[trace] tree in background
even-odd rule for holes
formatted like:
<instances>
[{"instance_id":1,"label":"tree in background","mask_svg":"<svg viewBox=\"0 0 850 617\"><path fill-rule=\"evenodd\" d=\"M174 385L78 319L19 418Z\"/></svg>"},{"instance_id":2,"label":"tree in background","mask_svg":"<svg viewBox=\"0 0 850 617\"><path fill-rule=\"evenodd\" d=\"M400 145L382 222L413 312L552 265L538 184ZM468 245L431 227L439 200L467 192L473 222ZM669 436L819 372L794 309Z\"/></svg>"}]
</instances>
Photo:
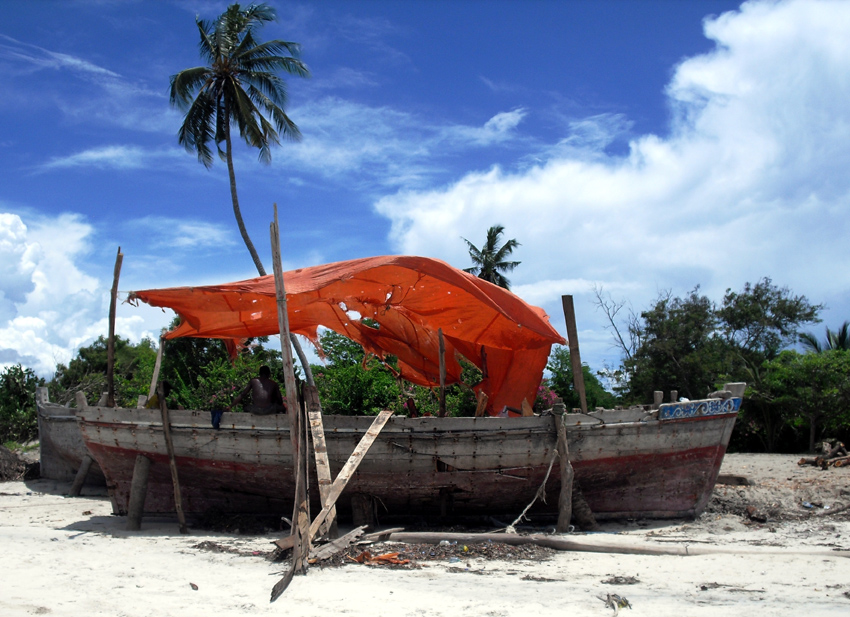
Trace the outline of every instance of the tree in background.
<instances>
[{"instance_id":1,"label":"tree in background","mask_svg":"<svg viewBox=\"0 0 850 617\"><path fill-rule=\"evenodd\" d=\"M775 286L768 277L754 284L746 283L742 291L734 292L728 289L719 307L701 292L697 286L683 298L673 297L669 291L661 293L653 306L637 315L632 314L623 328L613 319L617 312L610 310L613 305L597 293L597 304L606 310L612 328L616 333L615 340L624 351L623 363L628 383L628 396L635 402L651 400L653 391L676 390L688 398L700 398L728 381L745 381L751 384L757 381L760 368L764 362L774 359L783 348L796 342L801 326L818 321L822 305L812 305L805 296L793 295L788 289ZM620 335L621 330L627 332L627 337Z\"/></svg>"},{"instance_id":2,"label":"tree in background","mask_svg":"<svg viewBox=\"0 0 850 617\"><path fill-rule=\"evenodd\" d=\"M196 19L200 37L200 53L209 64L184 70L171 77L170 103L187 113L178 133L178 140L188 151L197 153L199 161L209 168L214 162L210 143L214 142L219 154L227 163L233 210L241 236L260 275L265 276L266 272L244 224L238 198L232 151L231 126L236 126L248 146L259 149L259 159L265 163L271 162L271 146L280 144L280 136L295 140L300 139L300 130L284 111L287 99L286 84L276 73L282 72L303 77L309 76L309 70L298 57L301 47L296 43L280 40L261 42L254 36L259 27L276 19L276 10L265 4L253 4L244 9L238 4L232 4L214 21ZM289 337L309 381L313 382L308 363L299 341L294 334Z\"/></svg>"},{"instance_id":3,"label":"tree in background","mask_svg":"<svg viewBox=\"0 0 850 617\"><path fill-rule=\"evenodd\" d=\"M820 321L818 316L824 305L812 305L805 296L795 295L786 287L781 288L774 285L770 278L765 277L755 284L746 283L742 292L726 291L722 304L716 311L721 327L721 335L734 351L737 364L730 367L730 372L741 374L777 357L782 349L797 342L800 328L807 323L816 323Z\"/></svg>"},{"instance_id":4,"label":"tree in background","mask_svg":"<svg viewBox=\"0 0 850 617\"><path fill-rule=\"evenodd\" d=\"M653 392L676 390L688 398L700 398L715 388L714 384L722 373L725 365L724 358L726 350L717 336L718 320L712 302L696 287L683 298L674 297L668 292L660 295L653 306L640 314L640 343L625 364L629 385L629 395L635 403L652 400Z\"/></svg>"},{"instance_id":5,"label":"tree in background","mask_svg":"<svg viewBox=\"0 0 850 617\"><path fill-rule=\"evenodd\" d=\"M845 321L841 327L835 332L826 327L826 336L823 344L812 334L807 332L800 334L800 341L805 349L811 352L820 353L826 350L850 350L850 322Z\"/></svg>"},{"instance_id":6,"label":"tree in background","mask_svg":"<svg viewBox=\"0 0 850 617\"><path fill-rule=\"evenodd\" d=\"M463 238L467 245L473 266L464 270L465 271L506 289L510 289L510 283L503 273L512 271L522 262L516 261L507 261L514 249L521 245L514 239L508 240L500 246L501 238L505 228L499 224L488 228L485 244L479 249L468 240Z\"/></svg>"},{"instance_id":7,"label":"tree in background","mask_svg":"<svg viewBox=\"0 0 850 617\"><path fill-rule=\"evenodd\" d=\"M36 438L38 434L37 415L35 400L35 388L44 385L44 380L36 376L32 369L24 368L18 364L4 369L0 372L0 443L14 442L23 443Z\"/></svg>"},{"instance_id":8,"label":"tree in background","mask_svg":"<svg viewBox=\"0 0 850 617\"><path fill-rule=\"evenodd\" d=\"M574 386L574 374L572 369L568 347L558 345L553 348L546 367L550 374L545 385L560 397L568 409L581 408L579 395ZM602 383L585 363L582 367L587 405L591 410L597 407L611 408L617 404L617 399L614 394L606 390Z\"/></svg>"},{"instance_id":9,"label":"tree in background","mask_svg":"<svg viewBox=\"0 0 850 617\"><path fill-rule=\"evenodd\" d=\"M90 403L98 401L107 387L106 381L107 363L107 339L102 335L90 345L79 349L76 356L66 365L59 363L53 378L48 384L51 401L62 404L74 401L75 393L79 391L83 392ZM144 338L139 344L134 344L119 336L115 336L115 356L114 379L117 405L135 407L138 395L142 394L147 395L155 361L156 351L153 341Z\"/></svg>"},{"instance_id":10,"label":"tree in background","mask_svg":"<svg viewBox=\"0 0 850 617\"><path fill-rule=\"evenodd\" d=\"M782 352L774 359L765 363L758 387L758 396L779 407L784 415L793 419L797 426L808 427L808 451L814 451L817 437L825 429L838 432L847 432L850 421L850 352L843 350L827 350L820 353L802 354L789 350Z\"/></svg>"},{"instance_id":11,"label":"tree in background","mask_svg":"<svg viewBox=\"0 0 850 617\"><path fill-rule=\"evenodd\" d=\"M396 376L393 356L386 357L386 364L373 356L366 357L361 345L328 329L320 335L320 345L324 352L326 366L313 366L324 412L345 415L374 415L383 409L392 409L398 414L408 414L407 400L412 399L419 413L437 415L440 403L434 389L408 383ZM446 388L446 407L449 416L474 416L476 401L472 388L454 383ZM481 381L481 373L476 367L461 357L463 383L472 385Z\"/></svg>"}]
</instances>

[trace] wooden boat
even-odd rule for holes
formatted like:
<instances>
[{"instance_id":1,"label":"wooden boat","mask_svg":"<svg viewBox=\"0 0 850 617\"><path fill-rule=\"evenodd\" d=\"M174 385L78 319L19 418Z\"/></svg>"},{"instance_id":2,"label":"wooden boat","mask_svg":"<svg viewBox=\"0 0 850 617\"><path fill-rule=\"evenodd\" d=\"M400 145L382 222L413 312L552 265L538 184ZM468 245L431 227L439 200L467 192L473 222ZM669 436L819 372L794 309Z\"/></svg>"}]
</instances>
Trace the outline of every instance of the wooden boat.
<instances>
[{"instance_id":1,"label":"wooden boat","mask_svg":"<svg viewBox=\"0 0 850 617\"><path fill-rule=\"evenodd\" d=\"M427 418L393 417L388 421L348 484L338 504L344 515L353 494L368 494L391 515L428 514L507 514L520 512L533 498L549 469L556 443L555 415L523 417ZM693 517L702 512L711 494L740 406L743 384L738 384L732 398L661 404L657 409L646 407L565 414L571 462L588 503L599 519L644 517L651 518ZM210 411L170 411L173 446L180 477L184 512L199 514L214 508L227 512L271 513L288 516L292 509L294 482L288 417L224 413L218 430L211 426ZM145 512L175 512L174 494L160 412L151 410L86 407L77 413L85 443L105 474L116 514L127 513L135 458L140 454L151 460ZM331 472L335 476L372 422L372 418L325 415L323 421ZM559 481L557 457L547 483L548 502L539 508L556 512ZM311 498L318 508L318 494L315 469L310 469Z\"/></svg>"},{"instance_id":2,"label":"wooden boat","mask_svg":"<svg viewBox=\"0 0 850 617\"><path fill-rule=\"evenodd\" d=\"M77 420L77 409L66 407L49 401L47 387L38 387L36 397L40 455L40 477L63 482L73 481L85 457L88 453ZM86 485L105 486L105 478L96 463L90 467L85 478Z\"/></svg>"},{"instance_id":3,"label":"wooden boat","mask_svg":"<svg viewBox=\"0 0 850 617\"><path fill-rule=\"evenodd\" d=\"M383 256L304 268L282 274L278 282L269 276L220 285L134 291L129 299L177 311L182 323L163 337L220 337L235 351L243 338L276 334L283 330L278 309L286 309L289 330L315 340L320 325L358 342L366 352L383 359L392 354L399 378L424 386L441 389L461 379L460 355L480 369L483 379L475 386L482 418L390 418L360 462L337 504L343 513L356 493L368 496L391 514L517 514L533 499L556 460L557 422L564 417L575 476L597 518L694 516L703 510L713 488L735 421L743 389L728 398L558 416L528 414L553 344L565 342L541 308L530 306L510 292L435 259L410 256ZM165 431L161 411L85 407L77 412L84 440L106 476L116 513L127 513L137 456L146 458L139 467L146 512L175 512L172 472L179 472L183 512L200 513L215 508L228 512L291 513L295 484L289 417L225 413L218 429L211 426L210 412L172 411ZM331 476L335 478L373 422L369 417L323 416L324 434ZM560 481L556 465L548 479L549 507L554 510ZM319 494L313 466L310 496L318 508ZM571 333L571 357L581 372L575 335ZM523 417L507 417L520 409Z\"/></svg>"}]
</instances>

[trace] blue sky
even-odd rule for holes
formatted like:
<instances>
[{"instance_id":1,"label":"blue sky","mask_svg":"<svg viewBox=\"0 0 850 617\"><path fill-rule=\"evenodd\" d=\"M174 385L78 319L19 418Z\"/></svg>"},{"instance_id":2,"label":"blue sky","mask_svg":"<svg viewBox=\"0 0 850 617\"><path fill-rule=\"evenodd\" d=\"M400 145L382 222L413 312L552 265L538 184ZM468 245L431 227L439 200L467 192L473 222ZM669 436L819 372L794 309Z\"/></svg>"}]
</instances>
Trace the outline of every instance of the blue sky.
<instances>
[{"instance_id":1,"label":"blue sky","mask_svg":"<svg viewBox=\"0 0 850 617\"><path fill-rule=\"evenodd\" d=\"M849 204L850 195L850 3L815 1L765 2L681 1L354 1L272 2L280 18L259 35L299 42L312 78L289 78L289 113L305 137L276 148L269 166L243 146L236 150L236 174L246 224L268 268L270 261L268 230L274 202L280 207L286 269L372 255L404 253L439 257L460 268L470 265L462 236L480 245L489 226L500 223L522 245L514 255L523 263L511 277L514 292L548 311L556 327L564 333L560 294L575 295L583 359L596 369L619 361L603 316L593 305L594 287L640 311L663 289L680 296L698 284L713 299L765 276L828 307L822 316L833 329L850 316ZM169 76L199 63L195 15L211 19L226 9L227 2L47 1L3 3L0 48L0 365L22 362L44 375L105 331L114 254L120 244L125 255L120 290L225 282L256 274L234 224L224 164L207 170L175 141L182 116L168 105ZM158 332L171 316L150 308L121 305L117 330L134 340Z\"/></svg>"}]
</instances>

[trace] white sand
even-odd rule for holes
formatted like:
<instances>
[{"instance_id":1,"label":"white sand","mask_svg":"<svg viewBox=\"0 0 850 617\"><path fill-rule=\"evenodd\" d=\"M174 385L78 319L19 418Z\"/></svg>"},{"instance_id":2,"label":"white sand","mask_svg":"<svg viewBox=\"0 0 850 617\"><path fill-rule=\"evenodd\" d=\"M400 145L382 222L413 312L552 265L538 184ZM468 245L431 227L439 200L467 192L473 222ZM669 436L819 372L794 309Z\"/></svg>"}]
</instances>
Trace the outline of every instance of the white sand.
<instances>
[{"instance_id":1,"label":"white sand","mask_svg":"<svg viewBox=\"0 0 850 617\"><path fill-rule=\"evenodd\" d=\"M694 522L637 521L606 525L604 534L572 534L578 539L669 547L719 547L736 553L688 556L657 556L560 552L542 561L498 561L426 562L420 569L400 570L354 564L339 568L311 568L307 576L296 577L284 595L272 605L268 601L271 588L286 566L249 553L268 551L272 537L254 537L198 532L181 537L174 521L144 519L142 532L125 532L126 518L112 516L108 497L62 498L69 486L48 481L0 483L0 615L168 616L269 614L295 616L330 615L531 616L602 616L614 614L597 596L617 592L632 603L620 615L685 616L749 614L791 616L850 615L850 558L833 550L850 550L850 515L823 516L823 508L804 509L798 501L816 501L833 508L850 502L850 469L820 470L796 467L797 457L769 455L728 455L723 473L744 473L759 483L753 487L718 487L710 512ZM737 514L720 514L716 509L735 500L755 503L764 508L776 503L799 520L756 524ZM250 554L206 552L192 547L206 539ZM638 578L637 584L603 584L613 576Z\"/></svg>"}]
</instances>

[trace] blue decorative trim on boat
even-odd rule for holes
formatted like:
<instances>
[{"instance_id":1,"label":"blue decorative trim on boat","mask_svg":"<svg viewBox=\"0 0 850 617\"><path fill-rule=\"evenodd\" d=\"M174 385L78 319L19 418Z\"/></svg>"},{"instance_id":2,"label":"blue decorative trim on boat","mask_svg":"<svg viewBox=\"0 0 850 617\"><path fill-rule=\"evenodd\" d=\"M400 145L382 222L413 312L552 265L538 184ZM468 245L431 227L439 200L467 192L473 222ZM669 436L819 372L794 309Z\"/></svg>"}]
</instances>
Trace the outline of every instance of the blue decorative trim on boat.
<instances>
[{"instance_id":1,"label":"blue decorative trim on boat","mask_svg":"<svg viewBox=\"0 0 850 617\"><path fill-rule=\"evenodd\" d=\"M731 398L727 399L713 399L662 404L659 408L659 420L664 420L690 418L717 415L727 415L737 413L741 404L741 398Z\"/></svg>"}]
</instances>

